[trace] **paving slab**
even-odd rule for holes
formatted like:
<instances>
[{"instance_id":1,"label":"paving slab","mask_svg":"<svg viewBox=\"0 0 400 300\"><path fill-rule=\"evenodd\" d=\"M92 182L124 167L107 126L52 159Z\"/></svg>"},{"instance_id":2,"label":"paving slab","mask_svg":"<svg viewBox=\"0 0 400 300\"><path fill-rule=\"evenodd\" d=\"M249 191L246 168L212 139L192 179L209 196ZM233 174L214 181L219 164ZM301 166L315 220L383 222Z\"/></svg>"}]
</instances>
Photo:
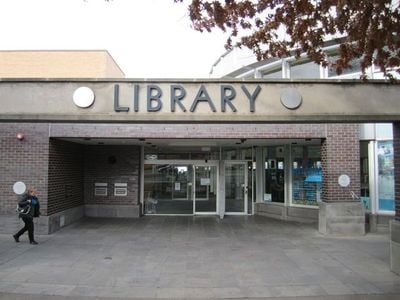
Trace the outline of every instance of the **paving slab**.
<instances>
[{"instance_id":1,"label":"paving slab","mask_svg":"<svg viewBox=\"0 0 400 300\"><path fill-rule=\"evenodd\" d=\"M368 234L360 237L334 237L321 235L314 224L305 224L275 220L257 216L250 217L232 216L221 219L214 217L154 217L130 219L85 218L51 235L36 236L40 244L35 246L29 244L26 237L22 237L20 243L16 243L10 235L0 234L0 299L45 299L64 300L84 299L261 299L323 299L330 300L365 299L380 300L400 299L400 277L390 271L389 260L390 239L387 233Z\"/></svg>"}]
</instances>

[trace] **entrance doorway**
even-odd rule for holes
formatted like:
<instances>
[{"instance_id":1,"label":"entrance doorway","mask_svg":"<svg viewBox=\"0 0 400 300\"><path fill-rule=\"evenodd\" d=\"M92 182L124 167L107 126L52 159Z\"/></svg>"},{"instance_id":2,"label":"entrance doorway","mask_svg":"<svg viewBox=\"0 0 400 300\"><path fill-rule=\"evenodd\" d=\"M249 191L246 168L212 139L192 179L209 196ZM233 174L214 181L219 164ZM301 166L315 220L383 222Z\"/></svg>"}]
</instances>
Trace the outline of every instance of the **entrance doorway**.
<instances>
[{"instance_id":1,"label":"entrance doorway","mask_svg":"<svg viewBox=\"0 0 400 300\"><path fill-rule=\"evenodd\" d=\"M253 199L253 190L255 190L255 149L245 140L232 140L211 141L195 140L188 141L184 140L176 140L172 142L168 140L145 142L153 145L142 148L143 161L141 183L141 192L142 213L146 215L217 215L221 218L225 215L246 215L254 213Z\"/></svg>"},{"instance_id":2,"label":"entrance doorway","mask_svg":"<svg viewBox=\"0 0 400 300\"><path fill-rule=\"evenodd\" d=\"M225 213L229 215L230 214L247 214L248 208L248 179L247 162L241 162L234 161L230 162L225 162Z\"/></svg>"},{"instance_id":3,"label":"entrance doorway","mask_svg":"<svg viewBox=\"0 0 400 300\"><path fill-rule=\"evenodd\" d=\"M190 161L191 162L166 161L156 161L144 164L144 214L149 215L184 215L217 214L218 208L218 202L217 198L218 192L218 162L210 162L207 163Z\"/></svg>"},{"instance_id":4,"label":"entrance doorway","mask_svg":"<svg viewBox=\"0 0 400 300\"><path fill-rule=\"evenodd\" d=\"M217 200L217 185L218 171L217 165L193 165L194 170L194 195L193 199L194 203L194 209L193 214L216 214L218 205Z\"/></svg>"}]
</instances>

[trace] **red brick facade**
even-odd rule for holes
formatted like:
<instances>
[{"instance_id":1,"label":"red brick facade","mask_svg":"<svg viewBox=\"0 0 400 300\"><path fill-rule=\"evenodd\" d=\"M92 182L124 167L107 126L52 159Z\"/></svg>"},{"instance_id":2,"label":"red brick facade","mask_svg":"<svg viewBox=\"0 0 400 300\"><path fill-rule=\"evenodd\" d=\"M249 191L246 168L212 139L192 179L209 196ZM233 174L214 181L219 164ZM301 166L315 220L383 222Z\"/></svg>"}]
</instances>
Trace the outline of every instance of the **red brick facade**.
<instances>
[{"instance_id":1,"label":"red brick facade","mask_svg":"<svg viewBox=\"0 0 400 300\"><path fill-rule=\"evenodd\" d=\"M51 139L50 142L49 154L48 187L48 201L47 214L49 215L84 204L83 191L83 183L84 175L83 171L84 161L84 146L79 144L66 142L64 141Z\"/></svg>"},{"instance_id":2,"label":"red brick facade","mask_svg":"<svg viewBox=\"0 0 400 300\"><path fill-rule=\"evenodd\" d=\"M139 195L140 147L134 146L105 146L85 146L85 152L84 185L85 195L84 193L85 204L135 205L139 204ZM97 182L108 184L108 196L95 196L94 191L94 184ZM114 183L127 183L128 191L127 196L114 196Z\"/></svg>"},{"instance_id":3,"label":"red brick facade","mask_svg":"<svg viewBox=\"0 0 400 300\"><path fill-rule=\"evenodd\" d=\"M87 137L116 138L212 138L220 139L229 138L265 139L300 138L320 138L324 140L322 147L322 160L324 172L323 201L352 201L351 192L359 195L360 186L359 177L359 155L358 124L202 124L198 123L188 124L90 124L0 123L0 190L2 196L0 200L0 213L14 213L16 197L12 190L12 185L19 180L36 187L41 201L43 215L49 215L84 204L135 205L139 203L140 155L140 147L120 145L116 146L104 145L90 146L57 140L57 138L83 138ZM94 197L94 182L108 183L109 197ZM113 196L114 183L128 183L128 197ZM352 180L349 188L340 188L337 183L337 177L342 174L348 174ZM21 141L15 137L18 132L25 134L25 139Z\"/></svg>"},{"instance_id":4,"label":"red brick facade","mask_svg":"<svg viewBox=\"0 0 400 300\"><path fill-rule=\"evenodd\" d=\"M322 197L323 201L329 202L342 201L360 201L353 196L359 197L360 193L360 157L359 134L359 124L329 124L327 127L327 134L326 138L323 142L321 149L321 153L323 174ZM341 187L338 183L338 177L343 174L350 176L350 185L347 187Z\"/></svg>"},{"instance_id":5,"label":"red brick facade","mask_svg":"<svg viewBox=\"0 0 400 300\"><path fill-rule=\"evenodd\" d=\"M38 196L45 213L46 213L47 201L48 166L49 146L49 139L48 137L49 125L36 123L32 124L18 123L0 123L0 213L14 213L17 201L17 197L13 191L13 184L17 181L22 181L28 186L35 187L38 191ZM17 139L17 133L22 133L25 137L21 140Z\"/></svg>"}]
</instances>

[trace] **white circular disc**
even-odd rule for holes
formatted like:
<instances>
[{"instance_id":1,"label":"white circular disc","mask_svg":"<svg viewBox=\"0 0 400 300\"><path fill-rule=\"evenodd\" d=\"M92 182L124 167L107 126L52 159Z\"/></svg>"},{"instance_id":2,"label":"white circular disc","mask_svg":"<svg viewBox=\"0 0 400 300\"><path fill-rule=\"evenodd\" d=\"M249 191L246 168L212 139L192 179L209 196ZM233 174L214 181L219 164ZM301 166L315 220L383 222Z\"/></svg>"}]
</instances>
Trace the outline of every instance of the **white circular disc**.
<instances>
[{"instance_id":1,"label":"white circular disc","mask_svg":"<svg viewBox=\"0 0 400 300\"><path fill-rule=\"evenodd\" d=\"M302 97L301 95L296 89L292 88L285 88L281 93L281 101L282 105L289 109L293 109L292 110L296 109L300 107L302 103Z\"/></svg>"},{"instance_id":2,"label":"white circular disc","mask_svg":"<svg viewBox=\"0 0 400 300\"><path fill-rule=\"evenodd\" d=\"M13 186L13 190L15 194L19 195L23 194L26 190L26 186L23 182L19 181L17 182L15 182Z\"/></svg>"},{"instance_id":3,"label":"white circular disc","mask_svg":"<svg viewBox=\"0 0 400 300\"><path fill-rule=\"evenodd\" d=\"M85 108L89 107L94 103L95 97L94 93L90 88L86 87L81 87L77 89L76 89L73 95L73 100L76 106L83 108Z\"/></svg>"},{"instance_id":4,"label":"white circular disc","mask_svg":"<svg viewBox=\"0 0 400 300\"><path fill-rule=\"evenodd\" d=\"M338 184L342 187L346 187L350 185L350 177L347 175L343 174L338 177Z\"/></svg>"}]
</instances>

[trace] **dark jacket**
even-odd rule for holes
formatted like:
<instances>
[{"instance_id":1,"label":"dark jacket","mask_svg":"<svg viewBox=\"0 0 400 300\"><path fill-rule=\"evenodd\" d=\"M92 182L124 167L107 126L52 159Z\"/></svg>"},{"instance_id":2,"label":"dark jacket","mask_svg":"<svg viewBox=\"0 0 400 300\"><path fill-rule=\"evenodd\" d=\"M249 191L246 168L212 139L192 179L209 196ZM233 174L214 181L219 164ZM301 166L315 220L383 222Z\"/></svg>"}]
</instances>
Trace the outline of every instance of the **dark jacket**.
<instances>
[{"instance_id":1,"label":"dark jacket","mask_svg":"<svg viewBox=\"0 0 400 300\"><path fill-rule=\"evenodd\" d=\"M28 218L39 217L40 213L40 204L38 198L35 196L31 196L26 193L27 194L22 195L21 199L18 204L20 207L24 207L28 205L31 206L31 209L29 213L27 214L19 214L19 217L26 217Z\"/></svg>"}]
</instances>

